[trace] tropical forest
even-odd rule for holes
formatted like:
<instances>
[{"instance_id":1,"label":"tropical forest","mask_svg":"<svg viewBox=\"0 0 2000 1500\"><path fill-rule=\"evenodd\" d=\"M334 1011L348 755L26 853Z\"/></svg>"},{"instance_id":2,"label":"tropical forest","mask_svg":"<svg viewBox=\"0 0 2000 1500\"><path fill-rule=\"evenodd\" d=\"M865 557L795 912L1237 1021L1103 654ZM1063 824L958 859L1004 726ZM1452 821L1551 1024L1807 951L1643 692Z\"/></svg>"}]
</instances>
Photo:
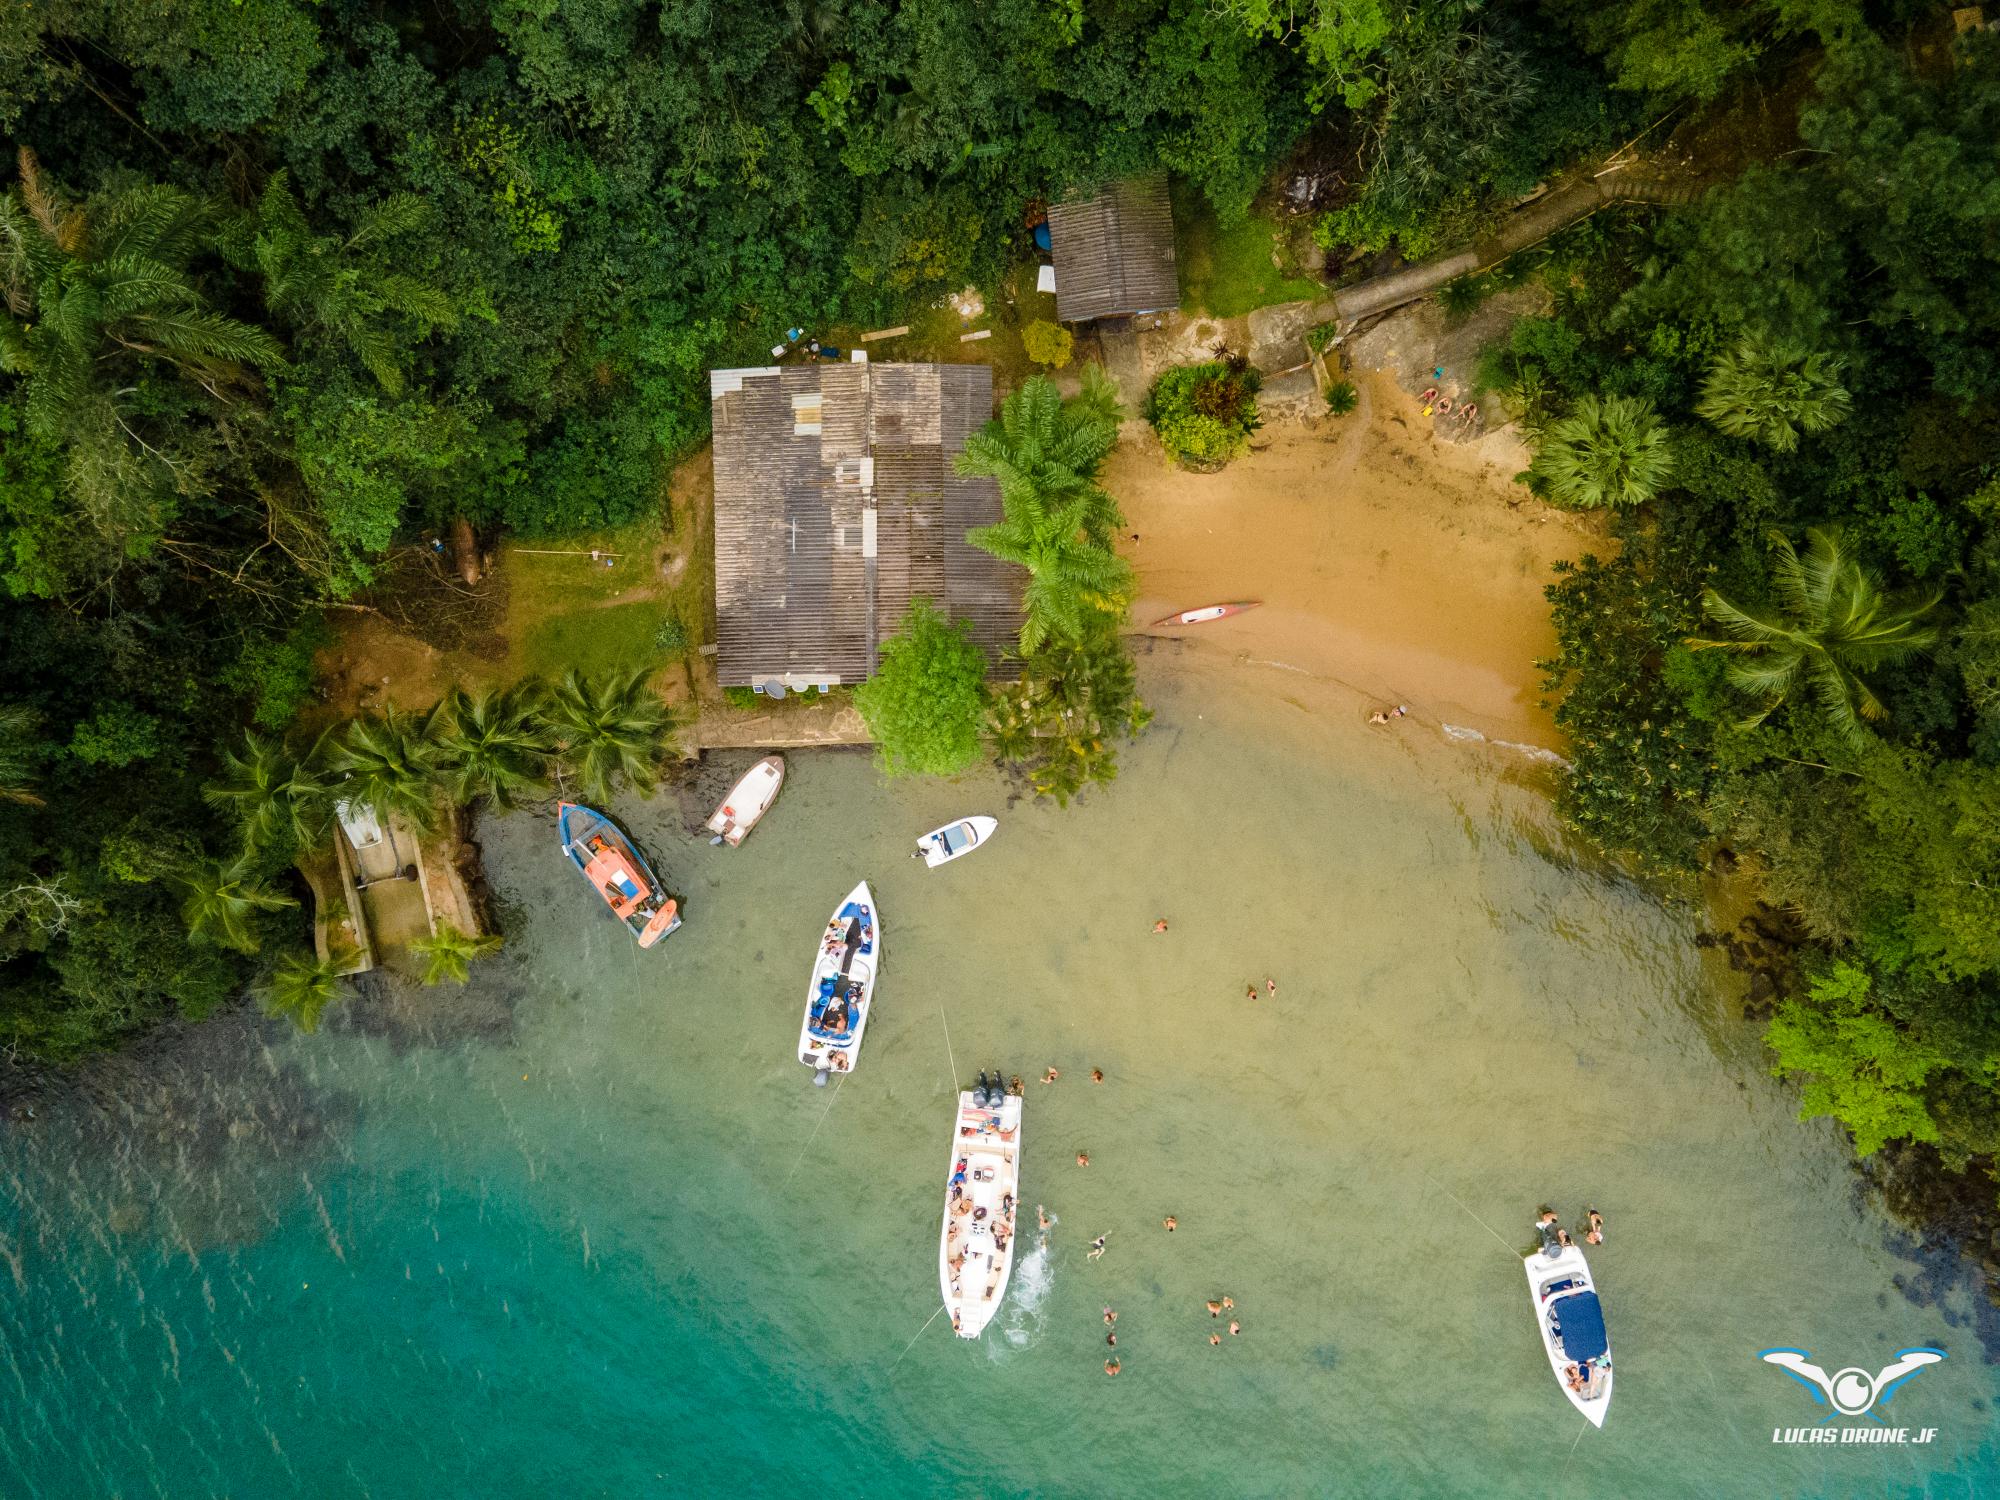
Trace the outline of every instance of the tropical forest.
<instances>
[{"instance_id":1,"label":"tropical forest","mask_svg":"<svg viewBox=\"0 0 2000 1500\"><path fill-rule=\"evenodd\" d=\"M302 863L358 801L424 830L571 790L646 793L670 777L699 702L661 696L713 639L713 598L645 627L652 664L549 654L420 704L339 701L327 665L422 562L444 579L501 546L552 555L678 521L674 475L710 442L711 370L763 366L795 331L922 326L967 288L1011 306L1048 207L1114 179L1168 174L1185 281L1207 247L1209 312L1311 302L1487 244L1546 187L1649 151L1650 200L1611 203L1504 255L1473 253L1425 299L1447 321L1532 294L1469 375L1481 411L1526 446L1513 501L1585 518L1594 541L1543 579L1555 646L1530 669L1561 733L1560 819L1613 879L1685 907L1727 888L1755 906L1710 940L1742 960L1762 1048L1808 1118L1829 1117L1912 1222L1984 1237L2000 1220L2000 16L1904 0L664 0L161 0L18 0L0 22L0 1044L14 1070L71 1070L170 1026L255 1006L311 1029L338 1006L342 954L317 950ZM996 363L992 423L966 441L956 472L997 482L1003 513L969 540L1023 576L1022 627L1000 677L945 611L919 600L852 699L890 777L948 777L992 761L1032 800L1099 800L1150 717L1125 620L1138 591L1110 463L1134 431L1198 480L1252 450L1270 380L1222 349L1123 393L1045 309L966 353ZM418 945L426 982L463 983L501 939L444 921ZM1309 342L1331 375L1317 419L1355 423L1338 328Z\"/></svg>"}]
</instances>

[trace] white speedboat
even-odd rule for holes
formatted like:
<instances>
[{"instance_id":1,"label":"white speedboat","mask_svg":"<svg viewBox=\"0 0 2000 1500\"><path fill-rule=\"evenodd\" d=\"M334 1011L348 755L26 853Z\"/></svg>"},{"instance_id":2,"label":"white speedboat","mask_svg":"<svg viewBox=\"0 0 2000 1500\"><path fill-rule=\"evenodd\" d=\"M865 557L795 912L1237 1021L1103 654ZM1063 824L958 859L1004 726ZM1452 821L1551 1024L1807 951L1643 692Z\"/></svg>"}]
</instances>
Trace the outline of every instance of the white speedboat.
<instances>
[{"instance_id":1,"label":"white speedboat","mask_svg":"<svg viewBox=\"0 0 2000 1500\"><path fill-rule=\"evenodd\" d=\"M836 910L822 934L811 977L799 1045L800 1062L815 1069L815 1086L824 1086L828 1073L852 1071L872 1007L882 952L882 934L871 892L865 880L851 891Z\"/></svg>"},{"instance_id":2,"label":"white speedboat","mask_svg":"<svg viewBox=\"0 0 2000 1500\"><path fill-rule=\"evenodd\" d=\"M1551 1366L1570 1402L1595 1426L1601 1427L1608 1412L1613 1382L1611 1356L1602 1309L1582 1250L1575 1245L1557 1246L1551 1241L1545 1249L1529 1255L1524 1261L1538 1328Z\"/></svg>"},{"instance_id":3,"label":"white speedboat","mask_svg":"<svg viewBox=\"0 0 2000 1500\"><path fill-rule=\"evenodd\" d=\"M762 758L739 779L708 819L705 827L717 837L711 843L726 843L731 847L739 847L776 800L785 778L785 764L781 755Z\"/></svg>"},{"instance_id":4,"label":"white speedboat","mask_svg":"<svg viewBox=\"0 0 2000 1500\"><path fill-rule=\"evenodd\" d=\"M949 1161L947 1192L939 1255L940 1288L955 1331L962 1338L977 1338L996 1313L1004 1299L1016 1242L1023 1099L1007 1092L997 1071L989 1085L983 1072L975 1089L958 1094Z\"/></svg>"},{"instance_id":5,"label":"white speedboat","mask_svg":"<svg viewBox=\"0 0 2000 1500\"><path fill-rule=\"evenodd\" d=\"M933 868L956 859L989 842L997 828L997 820L989 816L975 815L947 824L924 835L917 841L916 855L924 859L927 866Z\"/></svg>"}]
</instances>

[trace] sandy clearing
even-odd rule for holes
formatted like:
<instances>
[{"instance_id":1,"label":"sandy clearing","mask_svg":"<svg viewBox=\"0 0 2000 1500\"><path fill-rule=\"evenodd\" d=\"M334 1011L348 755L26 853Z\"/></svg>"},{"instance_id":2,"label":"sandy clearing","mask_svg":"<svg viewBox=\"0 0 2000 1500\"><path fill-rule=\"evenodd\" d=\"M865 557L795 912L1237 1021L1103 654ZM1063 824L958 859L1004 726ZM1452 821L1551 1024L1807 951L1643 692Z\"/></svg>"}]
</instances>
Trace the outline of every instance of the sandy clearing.
<instances>
[{"instance_id":1,"label":"sandy clearing","mask_svg":"<svg viewBox=\"0 0 2000 1500\"><path fill-rule=\"evenodd\" d=\"M1508 430L1462 445L1437 439L1420 405L1385 376L1360 373L1361 405L1347 417L1271 426L1258 434L1259 450L1215 475L1192 475L1169 466L1144 424L1131 423L1103 478L1128 515L1126 552L1139 571L1141 596L1131 617L1142 624L1179 609L1232 599L1262 599L1265 607L1236 619L1181 631L1193 648L1273 662L1348 686L1373 701L1407 703L1420 718L1471 728L1491 738L1560 748L1555 726L1540 704L1536 660L1555 644L1543 592L1555 560L1609 547L1601 522L1548 508L1511 481L1528 456Z\"/></svg>"}]
</instances>

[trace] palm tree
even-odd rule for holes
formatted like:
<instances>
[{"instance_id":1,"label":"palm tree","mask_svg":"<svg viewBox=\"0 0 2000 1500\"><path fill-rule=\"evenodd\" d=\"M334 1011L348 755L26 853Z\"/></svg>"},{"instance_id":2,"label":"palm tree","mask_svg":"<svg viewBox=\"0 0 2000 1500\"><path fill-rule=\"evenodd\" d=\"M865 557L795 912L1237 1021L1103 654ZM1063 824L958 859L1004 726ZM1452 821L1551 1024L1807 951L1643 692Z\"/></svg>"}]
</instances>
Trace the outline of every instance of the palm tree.
<instances>
[{"instance_id":1,"label":"palm tree","mask_svg":"<svg viewBox=\"0 0 2000 1500\"><path fill-rule=\"evenodd\" d=\"M1667 431L1648 400L1588 395L1578 399L1568 414L1547 424L1529 471L1552 501L1573 507L1636 506L1653 497L1671 475L1672 458Z\"/></svg>"},{"instance_id":2,"label":"palm tree","mask_svg":"<svg viewBox=\"0 0 2000 1500\"><path fill-rule=\"evenodd\" d=\"M42 805L43 800L33 789L41 758L40 751L30 738L39 724L39 714L23 704L0 704L0 801L35 806Z\"/></svg>"},{"instance_id":3,"label":"palm tree","mask_svg":"<svg viewBox=\"0 0 2000 1500\"><path fill-rule=\"evenodd\" d=\"M378 717L352 720L329 754L329 768L334 774L331 790L337 799L367 805L385 818L399 815L419 831L429 831L437 821L438 750L426 733L426 725L413 715L391 707Z\"/></svg>"},{"instance_id":4,"label":"palm tree","mask_svg":"<svg viewBox=\"0 0 2000 1500\"><path fill-rule=\"evenodd\" d=\"M26 376L26 413L33 430L47 437L62 437L102 385L102 359L115 352L176 365L214 388L249 364L281 365L283 351L266 332L208 309L187 270L209 223L207 206L177 188L153 185L115 190L87 206L69 206L43 179L34 153L23 146L19 154L20 182L0 198L0 284L9 316L0 317L0 368Z\"/></svg>"},{"instance_id":5,"label":"palm tree","mask_svg":"<svg viewBox=\"0 0 2000 1500\"><path fill-rule=\"evenodd\" d=\"M303 1033L316 1031L322 1013L340 994L341 972L350 955L335 953L323 960L304 952L293 952L280 961L261 989L260 996L265 1014L273 1016L288 1016Z\"/></svg>"},{"instance_id":6,"label":"palm tree","mask_svg":"<svg viewBox=\"0 0 2000 1500\"><path fill-rule=\"evenodd\" d=\"M470 962L500 949L503 941L501 935L468 935L451 924L440 922L431 936L417 940L411 944L412 951L424 959L425 967L420 981L428 987L446 980L461 984L468 982Z\"/></svg>"},{"instance_id":7,"label":"palm tree","mask_svg":"<svg viewBox=\"0 0 2000 1500\"><path fill-rule=\"evenodd\" d=\"M1052 499L1027 486L1011 490L1002 485L1002 521L969 532L966 540L996 557L1028 570L1019 647L1024 654L1033 654L1050 640L1079 641L1095 623L1122 610L1130 595L1133 571L1121 557L1090 536L1090 500L1080 495Z\"/></svg>"},{"instance_id":8,"label":"palm tree","mask_svg":"<svg viewBox=\"0 0 2000 1500\"><path fill-rule=\"evenodd\" d=\"M270 890L261 880L247 852L225 863L211 859L197 860L172 876L184 893L182 913L192 939L253 954L260 943L250 924L253 915L299 905L295 899Z\"/></svg>"},{"instance_id":9,"label":"palm tree","mask_svg":"<svg viewBox=\"0 0 2000 1500\"><path fill-rule=\"evenodd\" d=\"M648 796L658 783L659 761L673 749L674 715L648 684L649 671L640 668L587 675L570 670L556 685L542 714L556 741L560 763L576 780L581 794L594 800L606 800L620 777Z\"/></svg>"},{"instance_id":10,"label":"palm tree","mask_svg":"<svg viewBox=\"0 0 2000 1500\"><path fill-rule=\"evenodd\" d=\"M350 349L387 392L400 393L405 385L398 336L390 317L400 314L426 335L432 328L450 330L457 326L457 309L436 286L394 268L390 243L431 227L438 213L427 201L413 194L393 194L364 211L347 239L314 236L291 191L287 172L281 170L270 179L253 214L236 228L237 256L263 273L266 307L289 323L328 336Z\"/></svg>"},{"instance_id":11,"label":"palm tree","mask_svg":"<svg viewBox=\"0 0 2000 1500\"><path fill-rule=\"evenodd\" d=\"M525 683L507 691L454 689L434 717L430 728L448 793L460 805L485 796L500 810L512 809L523 795L538 789L545 775L550 753L547 728L542 716L544 693L539 684Z\"/></svg>"},{"instance_id":12,"label":"palm tree","mask_svg":"<svg viewBox=\"0 0 2000 1500\"><path fill-rule=\"evenodd\" d=\"M1123 521L1114 499L1094 481L1117 438L1116 390L1101 374L1087 379L1085 394L1066 404L1046 376L1031 377L1004 401L1001 417L970 438L956 464L959 474L996 478L1004 495L1031 491L1049 502L1079 497L1087 502L1083 514L1093 540L1106 545Z\"/></svg>"},{"instance_id":13,"label":"palm tree","mask_svg":"<svg viewBox=\"0 0 2000 1500\"><path fill-rule=\"evenodd\" d=\"M299 849L310 847L324 830L329 810L327 778L319 768L322 756L319 743L304 757L294 756L284 742L246 730L244 753L223 752L224 774L203 788L203 795L212 806L231 813L249 844L262 849L282 840Z\"/></svg>"},{"instance_id":14,"label":"palm tree","mask_svg":"<svg viewBox=\"0 0 2000 1500\"><path fill-rule=\"evenodd\" d=\"M1860 674L1930 649L1942 634L1938 623L1925 621L1943 594L1886 596L1879 581L1851 555L1838 528L1810 528L1803 559L1779 531L1768 533L1776 556L1771 572L1777 612L1758 612L1733 604L1711 588L1704 592L1703 609L1733 640L1690 640L1690 647L1737 652L1728 669L1729 680L1742 691L1766 700L1762 708L1742 721L1746 728L1759 723L1805 683L1834 727L1851 736L1860 736L1862 721L1886 718L1886 710Z\"/></svg>"},{"instance_id":15,"label":"palm tree","mask_svg":"<svg viewBox=\"0 0 2000 1500\"><path fill-rule=\"evenodd\" d=\"M1801 433L1816 434L1830 429L1846 419L1852 406L1849 392L1840 384L1841 362L1835 357L1776 342L1761 334L1750 334L1712 360L1696 411L1728 435L1756 440L1780 453L1795 450Z\"/></svg>"}]
</instances>

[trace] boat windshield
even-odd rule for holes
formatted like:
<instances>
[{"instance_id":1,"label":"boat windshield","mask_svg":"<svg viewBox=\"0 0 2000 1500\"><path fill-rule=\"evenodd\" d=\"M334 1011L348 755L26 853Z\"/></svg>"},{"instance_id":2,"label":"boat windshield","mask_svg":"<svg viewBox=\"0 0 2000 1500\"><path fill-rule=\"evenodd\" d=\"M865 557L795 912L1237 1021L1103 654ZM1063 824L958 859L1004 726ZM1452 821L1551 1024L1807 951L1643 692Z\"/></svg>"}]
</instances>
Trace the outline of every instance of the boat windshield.
<instances>
[{"instance_id":1,"label":"boat windshield","mask_svg":"<svg viewBox=\"0 0 2000 1500\"><path fill-rule=\"evenodd\" d=\"M946 829L942 835L942 841L947 853L955 854L967 848L972 841L965 824L958 824Z\"/></svg>"}]
</instances>

